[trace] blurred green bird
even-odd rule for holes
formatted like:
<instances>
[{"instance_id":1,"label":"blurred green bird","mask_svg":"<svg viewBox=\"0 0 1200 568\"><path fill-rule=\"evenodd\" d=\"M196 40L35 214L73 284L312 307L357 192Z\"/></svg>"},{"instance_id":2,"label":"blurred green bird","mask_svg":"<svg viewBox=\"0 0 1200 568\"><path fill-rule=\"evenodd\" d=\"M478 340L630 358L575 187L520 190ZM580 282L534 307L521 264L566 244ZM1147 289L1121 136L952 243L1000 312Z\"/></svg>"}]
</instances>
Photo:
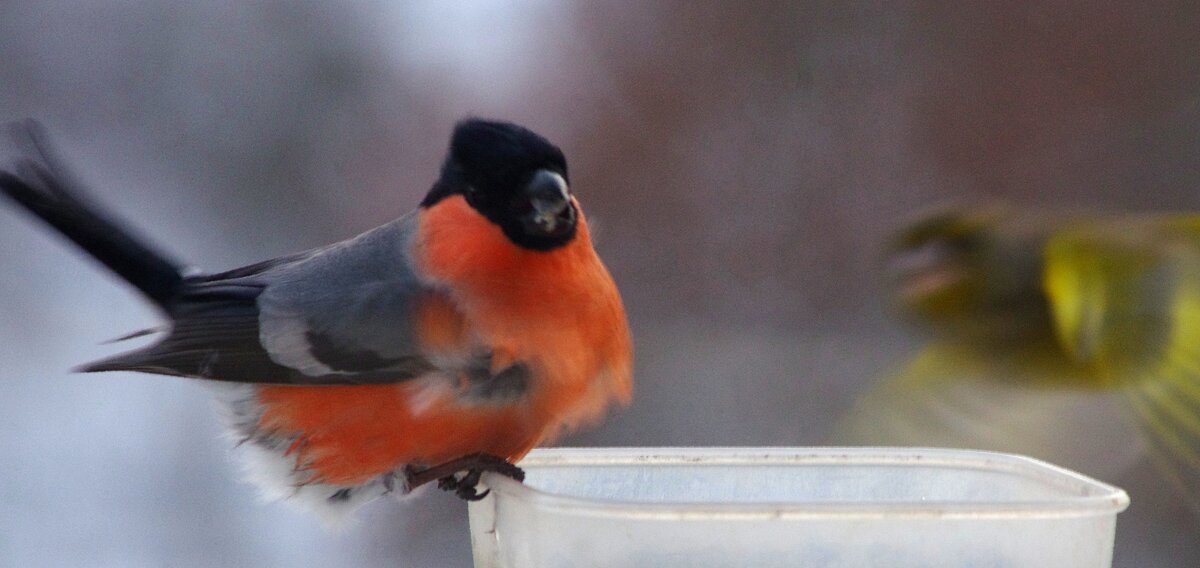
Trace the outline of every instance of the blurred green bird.
<instances>
[{"instance_id":1,"label":"blurred green bird","mask_svg":"<svg viewBox=\"0 0 1200 568\"><path fill-rule=\"evenodd\" d=\"M943 212L928 217L902 231L889 246L887 259L892 298L898 310L932 337L912 359L868 390L834 429L833 443L849 445L919 445L986 449L1030 455L1110 480L1148 453L1200 511L1200 215L1178 214L1067 218L993 208Z\"/></svg>"}]
</instances>

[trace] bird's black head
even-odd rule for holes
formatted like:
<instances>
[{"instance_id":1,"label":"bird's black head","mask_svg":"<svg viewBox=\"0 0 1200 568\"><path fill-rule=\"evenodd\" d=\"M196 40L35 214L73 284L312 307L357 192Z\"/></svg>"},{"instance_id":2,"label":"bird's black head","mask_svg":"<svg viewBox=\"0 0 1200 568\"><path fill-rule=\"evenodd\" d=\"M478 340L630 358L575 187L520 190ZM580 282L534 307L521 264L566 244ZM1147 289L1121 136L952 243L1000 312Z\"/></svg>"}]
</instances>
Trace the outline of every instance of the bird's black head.
<instances>
[{"instance_id":1,"label":"bird's black head","mask_svg":"<svg viewBox=\"0 0 1200 568\"><path fill-rule=\"evenodd\" d=\"M569 243L576 234L578 213L570 197L566 162L561 150L536 133L512 123L467 119L458 124L451 138L450 148L439 179L422 202L421 207L429 207L452 195L462 195L470 206L499 226L513 243L528 249L548 251Z\"/></svg>"},{"instance_id":2,"label":"bird's black head","mask_svg":"<svg viewBox=\"0 0 1200 568\"><path fill-rule=\"evenodd\" d=\"M958 338L989 339L1028 338L1049 331L1049 313L1042 290L1042 252L1050 225L1031 215L1020 215L1003 207L993 206L960 209L940 209L914 223L898 234L889 247L887 259L895 303L905 315L943 334Z\"/></svg>"}]
</instances>

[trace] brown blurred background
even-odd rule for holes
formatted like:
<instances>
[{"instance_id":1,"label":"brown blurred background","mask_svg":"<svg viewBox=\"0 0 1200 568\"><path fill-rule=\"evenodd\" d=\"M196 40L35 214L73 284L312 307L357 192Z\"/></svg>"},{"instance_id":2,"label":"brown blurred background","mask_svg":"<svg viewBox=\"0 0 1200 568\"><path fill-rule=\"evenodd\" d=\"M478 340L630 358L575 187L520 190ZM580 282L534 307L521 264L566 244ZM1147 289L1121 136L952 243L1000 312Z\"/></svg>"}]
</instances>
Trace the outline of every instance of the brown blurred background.
<instances>
[{"instance_id":1,"label":"brown blurred background","mask_svg":"<svg viewBox=\"0 0 1200 568\"><path fill-rule=\"evenodd\" d=\"M496 2L230 3L11 0L0 4L0 120L39 116L100 201L177 256L205 269L227 268L350 236L412 209L433 180L453 122L469 114L514 120L542 133L565 148L575 189L598 232L598 247L624 291L638 346L637 401L597 430L565 440L578 445L814 445L871 379L909 354L918 340L887 314L877 281L879 247L888 234L921 208L947 200L1004 200L1017 205L1117 211L1200 208L1200 9L1190 2ZM130 374L72 376L69 367L115 350L98 342L155 322L155 313L111 276L13 209L1 207L0 235L0 566L296 566L465 566L470 564L464 505L443 495L369 505L357 526L335 534L283 505L256 503L254 489L239 482L206 390L188 381ZM1116 567L1200 566L1200 518L1183 509L1146 464L1114 482L1130 489L1135 505L1119 517Z\"/></svg>"}]
</instances>

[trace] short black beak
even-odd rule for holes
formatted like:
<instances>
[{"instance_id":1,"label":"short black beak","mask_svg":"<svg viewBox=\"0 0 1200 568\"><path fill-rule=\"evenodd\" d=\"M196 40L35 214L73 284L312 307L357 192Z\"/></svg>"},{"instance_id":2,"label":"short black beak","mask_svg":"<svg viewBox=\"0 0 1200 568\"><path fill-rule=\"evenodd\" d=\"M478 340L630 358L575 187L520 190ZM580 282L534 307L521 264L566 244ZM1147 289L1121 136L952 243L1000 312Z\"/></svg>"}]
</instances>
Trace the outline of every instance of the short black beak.
<instances>
[{"instance_id":1,"label":"short black beak","mask_svg":"<svg viewBox=\"0 0 1200 568\"><path fill-rule=\"evenodd\" d=\"M525 189L525 194L528 199L531 210L522 220L528 233L551 235L563 233L571 229L575 222L575 211L571 203L569 190L566 181L560 174L547 170L538 170L531 179Z\"/></svg>"}]
</instances>

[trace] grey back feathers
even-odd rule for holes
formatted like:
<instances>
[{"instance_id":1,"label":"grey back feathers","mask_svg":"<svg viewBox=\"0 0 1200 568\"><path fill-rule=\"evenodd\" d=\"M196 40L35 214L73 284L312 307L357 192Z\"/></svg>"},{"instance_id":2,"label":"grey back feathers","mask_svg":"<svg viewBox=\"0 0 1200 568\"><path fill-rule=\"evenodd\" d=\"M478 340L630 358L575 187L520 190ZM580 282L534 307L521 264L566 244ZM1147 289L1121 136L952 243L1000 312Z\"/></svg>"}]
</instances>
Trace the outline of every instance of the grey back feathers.
<instances>
[{"instance_id":1,"label":"grey back feathers","mask_svg":"<svg viewBox=\"0 0 1200 568\"><path fill-rule=\"evenodd\" d=\"M409 251L416 218L411 214L352 239L318 249L222 273L188 278L183 294L170 310L174 325L167 337L155 345L86 366L86 371L133 370L241 382L296 384L362 384L395 382L413 378L434 369L420 354L411 319L417 300L429 290L420 283L412 267Z\"/></svg>"},{"instance_id":2,"label":"grey back feathers","mask_svg":"<svg viewBox=\"0 0 1200 568\"><path fill-rule=\"evenodd\" d=\"M264 275L269 284L258 299L261 343L274 361L310 377L344 376L348 382L386 382L402 377L410 377L431 370L432 366L420 356L412 317L418 302L428 290L418 279L412 267L409 251L415 226L415 215L411 214L358 237L317 251L306 259L283 266Z\"/></svg>"}]
</instances>

